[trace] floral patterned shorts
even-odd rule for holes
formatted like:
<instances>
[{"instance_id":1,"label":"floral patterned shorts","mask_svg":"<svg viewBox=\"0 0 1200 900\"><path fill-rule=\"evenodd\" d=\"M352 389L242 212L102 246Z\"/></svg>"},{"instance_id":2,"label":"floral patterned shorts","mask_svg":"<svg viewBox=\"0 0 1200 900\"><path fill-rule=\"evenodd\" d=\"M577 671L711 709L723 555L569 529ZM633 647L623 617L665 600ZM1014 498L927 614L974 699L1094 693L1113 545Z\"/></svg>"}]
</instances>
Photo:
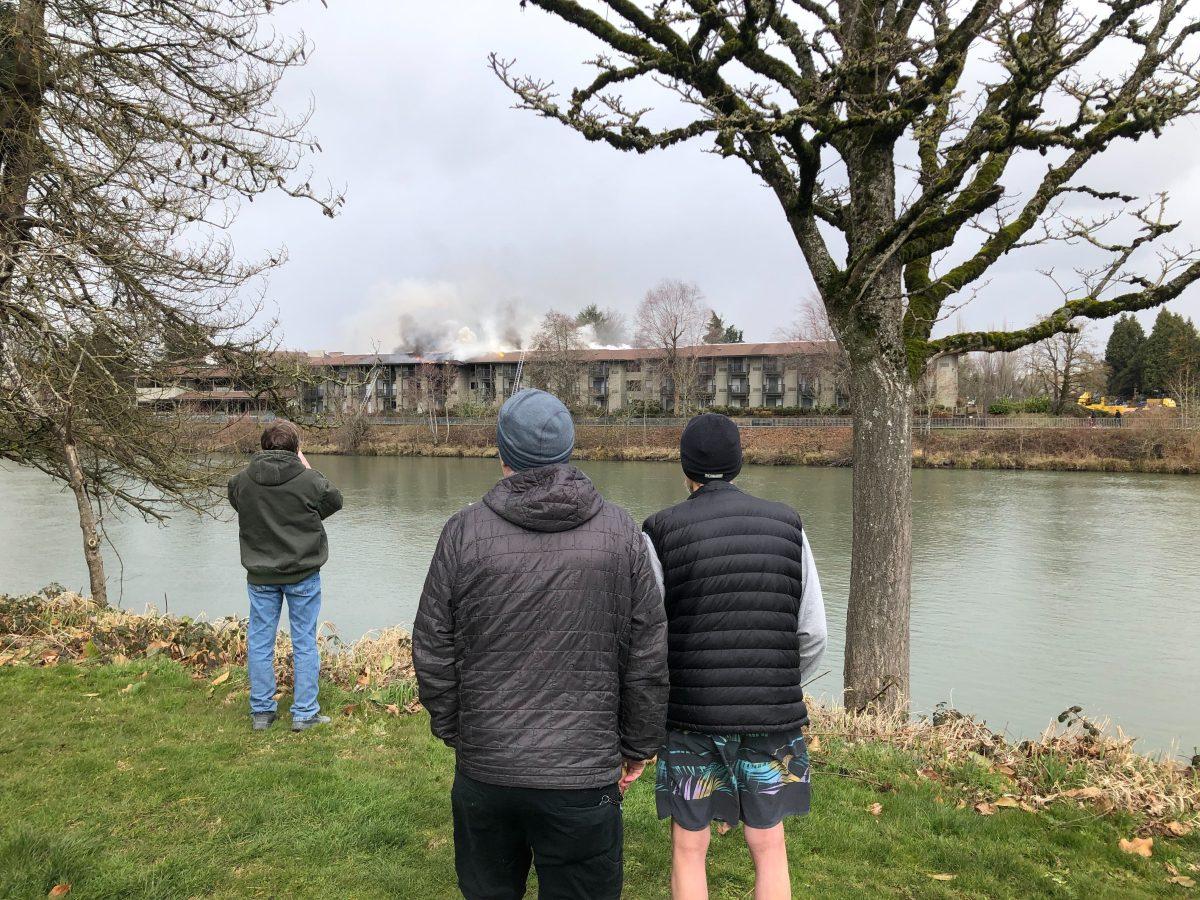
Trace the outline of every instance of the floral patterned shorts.
<instances>
[{"instance_id":1,"label":"floral patterned shorts","mask_svg":"<svg viewBox=\"0 0 1200 900\"><path fill-rule=\"evenodd\" d=\"M811 777L807 747L802 734L742 734L720 735L670 730L657 762L656 797L658 818L672 818L685 830L701 831L716 819L734 826L740 821L753 828L771 828L788 816L806 815L810 809Z\"/></svg>"}]
</instances>

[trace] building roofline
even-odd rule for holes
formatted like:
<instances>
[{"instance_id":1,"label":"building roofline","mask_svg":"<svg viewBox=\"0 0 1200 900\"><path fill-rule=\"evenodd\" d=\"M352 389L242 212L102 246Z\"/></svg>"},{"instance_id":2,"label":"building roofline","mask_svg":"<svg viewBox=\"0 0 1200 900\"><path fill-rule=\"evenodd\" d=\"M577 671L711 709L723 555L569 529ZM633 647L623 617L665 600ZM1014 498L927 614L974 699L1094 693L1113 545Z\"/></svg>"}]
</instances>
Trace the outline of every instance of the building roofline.
<instances>
[{"instance_id":1,"label":"building roofline","mask_svg":"<svg viewBox=\"0 0 1200 900\"><path fill-rule=\"evenodd\" d=\"M319 367L393 365L418 365L424 363L447 363L457 365L475 365L518 362L523 358L529 361L543 355L540 351L519 349L458 357L454 357L447 353L438 353L421 356L409 354L371 354L325 353L309 355L307 361L310 366ZM829 351L837 347L836 341L785 341L777 342L705 344L681 347L679 352L703 359L786 356ZM609 362L640 361L662 358L665 354L661 349L620 347L616 348L592 348L567 351L581 362Z\"/></svg>"}]
</instances>

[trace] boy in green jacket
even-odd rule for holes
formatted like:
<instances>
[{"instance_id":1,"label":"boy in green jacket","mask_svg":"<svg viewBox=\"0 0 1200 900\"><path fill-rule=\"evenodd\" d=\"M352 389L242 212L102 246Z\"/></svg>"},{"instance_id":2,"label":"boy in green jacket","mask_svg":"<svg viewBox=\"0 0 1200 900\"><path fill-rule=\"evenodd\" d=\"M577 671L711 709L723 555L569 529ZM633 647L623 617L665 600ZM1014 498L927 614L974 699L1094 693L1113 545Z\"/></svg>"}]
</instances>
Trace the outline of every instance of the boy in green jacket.
<instances>
[{"instance_id":1,"label":"boy in green jacket","mask_svg":"<svg viewBox=\"0 0 1200 900\"><path fill-rule=\"evenodd\" d=\"M294 732L331 721L320 713L317 698L320 661L316 638L321 602L320 569L329 555L323 520L342 508L342 496L323 475L311 468L300 449L299 431L293 423L278 419L267 426L261 437L262 452L255 453L248 467L228 482L228 500L238 514L241 561L247 572L250 607L248 651L252 729L267 730L276 718L274 655L275 641L283 600L287 600L294 661L294 700L291 711Z\"/></svg>"}]
</instances>

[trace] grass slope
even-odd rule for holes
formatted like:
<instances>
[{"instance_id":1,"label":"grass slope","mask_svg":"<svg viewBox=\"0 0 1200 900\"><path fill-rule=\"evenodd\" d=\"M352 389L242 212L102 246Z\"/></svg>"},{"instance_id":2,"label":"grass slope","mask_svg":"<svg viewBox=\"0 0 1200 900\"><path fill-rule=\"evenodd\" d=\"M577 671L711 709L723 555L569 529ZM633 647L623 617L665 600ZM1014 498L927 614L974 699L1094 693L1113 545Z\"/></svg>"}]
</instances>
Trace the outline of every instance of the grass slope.
<instances>
[{"instance_id":1,"label":"grass slope","mask_svg":"<svg viewBox=\"0 0 1200 900\"><path fill-rule=\"evenodd\" d=\"M452 775L452 754L429 736L426 716L338 715L333 726L298 735L286 731L286 715L267 735L249 732L242 672L214 689L166 660L119 665L0 669L0 897L41 899L56 883L71 883L73 898L226 897L450 898L456 896L448 794ZM988 818L957 806L944 787L912 778L913 760L883 745L844 746L829 741L819 752L813 815L789 824L793 878L797 897L1180 897L1190 891L1169 882L1167 864L1188 875L1200 860L1200 840L1157 841L1153 859L1121 853L1117 841L1131 833L1132 823L1063 806L1035 814L1005 809ZM626 897L667 897L668 828L654 817L652 777L642 777L626 800ZM746 898L752 889L752 873L742 840L735 831L714 841L709 877L713 898ZM336 688L325 688L323 702L328 710L348 701ZM870 771L882 790L839 772ZM932 880L930 874L953 874L953 881ZM877 817L868 808L876 801L884 807Z\"/></svg>"}]
</instances>

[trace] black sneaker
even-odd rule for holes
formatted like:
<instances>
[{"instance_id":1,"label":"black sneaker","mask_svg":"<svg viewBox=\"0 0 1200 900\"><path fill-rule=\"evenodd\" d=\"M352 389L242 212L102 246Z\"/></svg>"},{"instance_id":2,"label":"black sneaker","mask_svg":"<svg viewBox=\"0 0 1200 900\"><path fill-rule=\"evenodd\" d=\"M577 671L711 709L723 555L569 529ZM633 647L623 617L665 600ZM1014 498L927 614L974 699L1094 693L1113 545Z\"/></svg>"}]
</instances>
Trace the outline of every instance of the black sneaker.
<instances>
[{"instance_id":1,"label":"black sneaker","mask_svg":"<svg viewBox=\"0 0 1200 900\"><path fill-rule=\"evenodd\" d=\"M331 723L330 717L323 715L318 715L308 719L299 720L293 719L292 726L292 731L297 732L304 731L316 726Z\"/></svg>"},{"instance_id":2,"label":"black sneaker","mask_svg":"<svg viewBox=\"0 0 1200 900\"><path fill-rule=\"evenodd\" d=\"M273 712L251 713L252 725L252 731L265 731L277 720L277 714Z\"/></svg>"}]
</instances>

